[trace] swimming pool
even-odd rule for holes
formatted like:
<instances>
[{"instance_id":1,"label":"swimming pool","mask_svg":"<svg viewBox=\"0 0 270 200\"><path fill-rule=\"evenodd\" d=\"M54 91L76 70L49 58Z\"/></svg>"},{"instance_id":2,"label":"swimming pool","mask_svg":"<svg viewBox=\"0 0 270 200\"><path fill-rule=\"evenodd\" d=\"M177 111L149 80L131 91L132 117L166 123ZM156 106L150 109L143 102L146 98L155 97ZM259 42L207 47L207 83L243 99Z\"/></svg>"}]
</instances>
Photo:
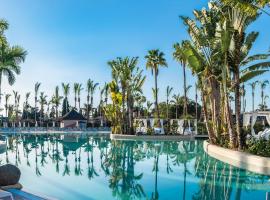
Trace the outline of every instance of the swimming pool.
<instances>
[{"instance_id":1,"label":"swimming pool","mask_svg":"<svg viewBox=\"0 0 270 200\"><path fill-rule=\"evenodd\" d=\"M73 136L17 136L7 138L7 151L0 154L1 164L10 163L17 165L22 172L21 183L26 189L60 199L68 200L85 199L198 199L264 199L270 190L269 177L256 174L230 166L208 156L203 152L203 141L199 140L194 141L164 142L121 141L100 137L89 137L81 138Z\"/></svg>"}]
</instances>

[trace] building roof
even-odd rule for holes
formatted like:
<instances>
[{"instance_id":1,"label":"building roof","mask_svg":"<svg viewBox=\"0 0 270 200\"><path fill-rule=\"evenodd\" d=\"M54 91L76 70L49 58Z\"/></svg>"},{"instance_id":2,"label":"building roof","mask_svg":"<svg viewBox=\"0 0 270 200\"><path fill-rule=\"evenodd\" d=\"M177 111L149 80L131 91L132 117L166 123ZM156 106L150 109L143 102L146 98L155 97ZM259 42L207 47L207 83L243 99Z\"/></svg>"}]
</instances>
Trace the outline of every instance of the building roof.
<instances>
[{"instance_id":1,"label":"building roof","mask_svg":"<svg viewBox=\"0 0 270 200\"><path fill-rule=\"evenodd\" d=\"M83 121L87 120L84 116L76 111L77 110L72 109L69 113L65 114L61 119L62 120L70 120L81 121L79 120Z\"/></svg>"}]
</instances>

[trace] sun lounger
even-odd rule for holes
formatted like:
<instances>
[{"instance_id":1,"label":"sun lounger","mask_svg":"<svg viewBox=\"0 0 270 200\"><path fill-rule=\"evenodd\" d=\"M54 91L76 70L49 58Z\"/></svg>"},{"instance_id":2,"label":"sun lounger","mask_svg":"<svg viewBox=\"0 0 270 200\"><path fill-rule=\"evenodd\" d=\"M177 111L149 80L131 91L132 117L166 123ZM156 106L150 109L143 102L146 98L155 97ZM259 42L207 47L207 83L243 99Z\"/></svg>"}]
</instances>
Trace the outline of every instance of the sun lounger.
<instances>
[{"instance_id":1,"label":"sun lounger","mask_svg":"<svg viewBox=\"0 0 270 200\"><path fill-rule=\"evenodd\" d=\"M3 200L14 200L14 199L11 193L0 189L0 199Z\"/></svg>"},{"instance_id":2,"label":"sun lounger","mask_svg":"<svg viewBox=\"0 0 270 200\"><path fill-rule=\"evenodd\" d=\"M23 190L13 189L8 189L7 192L11 194L14 198L15 199L33 200L54 200L51 198L40 195L37 195Z\"/></svg>"}]
</instances>

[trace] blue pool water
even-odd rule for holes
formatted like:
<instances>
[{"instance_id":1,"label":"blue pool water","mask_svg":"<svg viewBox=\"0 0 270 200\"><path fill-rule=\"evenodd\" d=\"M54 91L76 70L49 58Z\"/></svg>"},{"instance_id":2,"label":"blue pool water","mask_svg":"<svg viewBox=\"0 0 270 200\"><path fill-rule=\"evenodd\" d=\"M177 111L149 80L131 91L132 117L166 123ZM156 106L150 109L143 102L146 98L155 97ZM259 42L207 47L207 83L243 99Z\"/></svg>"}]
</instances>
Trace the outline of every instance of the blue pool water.
<instances>
[{"instance_id":1,"label":"blue pool water","mask_svg":"<svg viewBox=\"0 0 270 200\"><path fill-rule=\"evenodd\" d=\"M107 138L96 137L82 138L67 136L17 136L7 138L7 151L0 153L1 164L10 163L17 165L22 172L21 183L26 189L52 197L65 200L88 199L163 199L167 200L176 199L203 199L207 200L218 199L266 199L270 188L269 177L256 174L230 166L208 156L203 152L203 141L155 142L129 141L112 141Z\"/></svg>"}]
</instances>

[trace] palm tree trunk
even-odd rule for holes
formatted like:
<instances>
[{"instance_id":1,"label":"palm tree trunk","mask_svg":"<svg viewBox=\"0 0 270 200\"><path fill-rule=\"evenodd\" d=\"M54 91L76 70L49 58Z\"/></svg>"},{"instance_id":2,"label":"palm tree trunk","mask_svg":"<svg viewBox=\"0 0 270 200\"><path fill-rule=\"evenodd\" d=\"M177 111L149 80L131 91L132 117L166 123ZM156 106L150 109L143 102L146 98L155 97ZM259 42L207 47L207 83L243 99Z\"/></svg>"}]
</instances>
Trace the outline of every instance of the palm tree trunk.
<instances>
[{"instance_id":1,"label":"palm tree trunk","mask_svg":"<svg viewBox=\"0 0 270 200\"><path fill-rule=\"evenodd\" d=\"M264 92L262 87L261 96L261 104L263 108L263 103L264 99L263 101L264 97ZM263 109L262 108L262 110L263 110Z\"/></svg>"},{"instance_id":2,"label":"palm tree trunk","mask_svg":"<svg viewBox=\"0 0 270 200\"><path fill-rule=\"evenodd\" d=\"M236 81L235 88L235 107L236 123L236 129L238 140L239 149L242 149L244 144L243 145L243 141L244 143L242 133L240 126L241 126L240 121L240 111L241 107L240 94L240 79L238 71L235 74L235 83Z\"/></svg>"},{"instance_id":3,"label":"palm tree trunk","mask_svg":"<svg viewBox=\"0 0 270 200\"><path fill-rule=\"evenodd\" d=\"M56 105L56 120L58 117L58 105Z\"/></svg>"},{"instance_id":4,"label":"palm tree trunk","mask_svg":"<svg viewBox=\"0 0 270 200\"><path fill-rule=\"evenodd\" d=\"M123 133L121 134L125 134L127 133L126 126L127 128L126 124L127 126L126 114L125 103L127 102L125 101L126 95L126 90L123 86L122 84L122 129Z\"/></svg>"},{"instance_id":5,"label":"palm tree trunk","mask_svg":"<svg viewBox=\"0 0 270 200\"><path fill-rule=\"evenodd\" d=\"M167 96L167 100L166 103L167 105L166 108L167 106L166 111L167 119L169 119L169 105L168 98Z\"/></svg>"},{"instance_id":6,"label":"palm tree trunk","mask_svg":"<svg viewBox=\"0 0 270 200\"><path fill-rule=\"evenodd\" d=\"M93 92L91 95L91 102L90 100L91 109L92 119L93 117Z\"/></svg>"},{"instance_id":7,"label":"palm tree trunk","mask_svg":"<svg viewBox=\"0 0 270 200\"><path fill-rule=\"evenodd\" d=\"M34 108L35 112L34 111L35 115L35 124L37 120L36 117L37 119L36 113L37 115L36 111L37 103L37 96L35 94L35 110Z\"/></svg>"},{"instance_id":8,"label":"palm tree trunk","mask_svg":"<svg viewBox=\"0 0 270 200\"><path fill-rule=\"evenodd\" d=\"M80 107L81 109L80 102L80 96L78 96L78 101L79 111L80 113Z\"/></svg>"},{"instance_id":9,"label":"palm tree trunk","mask_svg":"<svg viewBox=\"0 0 270 200\"><path fill-rule=\"evenodd\" d=\"M197 83L196 85L195 94L196 92L195 97L195 116L196 114L195 119L198 120L198 95L197 91L198 93Z\"/></svg>"},{"instance_id":10,"label":"palm tree trunk","mask_svg":"<svg viewBox=\"0 0 270 200\"><path fill-rule=\"evenodd\" d=\"M90 113L89 108L89 103L90 97L88 92L87 99L87 122L88 122L90 117L89 116Z\"/></svg>"},{"instance_id":11,"label":"palm tree trunk","mask_svg":"<svg viewBox=\"0 0 270 200\"><path fill-rule=\"evenodd\" d=\"M184 117L188 116L187 115L187 92L186 89L187 91L186 82L186 67L184 62L183 64L183 70L184 84Z\"/></svg>"},{"instance_id":12,"label":"palm tree trunk","mask_svg":"<svg viewBox=\"0 0 270 200\"><path fill-rule=\"evenodd\" d=\"M1 107L2 99L2 72L0 72L0 105Z\"/></svg>"},{"instance_id":13,"label":"palm tree trunk","mask_svg":"<svg viewBox=\"0 0 270 200\"><path fill-rule=\"evenodd\" d=\"M77 107L77 97L75 93L75 110Z\"/></svg>"},{"instance_id":14,"label":"palm tree trunk","mask_svg":"<svg viewBox=\"0 0 270 200\"><path fill-rule=\"evenodd\" d=\"M132 97L129 93L128 98L128 110L129 126L129 130L128 134L134 135L132 134L134 134L133 119L133 112L134 102Z\"/></svg>"},{"instance_id":15,"label":"palm tree trunk","mask_svg":"<svg viewBox=\"0 0 270 200\"><path fill-rule=\"evenodd\" d=\"M255 93L253 87L252 90L252 110L254 114L255 109L254 106L254 101Z\"/></svg>"},{"instance_id":16,"label":"palm tree trunk","mask_svg":"<svg viewBox=\"0 0 270 200\"><path fill-rule=\"evenodd\" d=\"M158 93L157 78L157 67L155 67L155 72L154 70L155 74L154 77L155 75L155 104L156 110L157 118L160 118L159 110L158 101Z\"/></svg>"},{"instance_id":17,"label":"palm tree trunk","mask_svg":"<svg viewBox=\"0 0 270 200\"><path fill-rule=\"evenodd\" d=\"M67 106L68 102L67 95L65 96L66 100L65 105L66 111L67 113ZM62 115L63 115L63 114L62 113Z\"/></svg>"},{"instance_id":18,"label":"palm tree trunk","mask_svg":"<svg viewBox=\"0 0 270 200\"><path fill-rule=\"evenodd\" d=\"M210 143L214 144L216 141L215 135L213 129L209 123L209 118L207 109L206 100L206 94L205 96L204 91L201 92L202 98L201 96L202 102L202 103L205 121L207 130L209 137Z\"/></svg>"}]
</instances>

